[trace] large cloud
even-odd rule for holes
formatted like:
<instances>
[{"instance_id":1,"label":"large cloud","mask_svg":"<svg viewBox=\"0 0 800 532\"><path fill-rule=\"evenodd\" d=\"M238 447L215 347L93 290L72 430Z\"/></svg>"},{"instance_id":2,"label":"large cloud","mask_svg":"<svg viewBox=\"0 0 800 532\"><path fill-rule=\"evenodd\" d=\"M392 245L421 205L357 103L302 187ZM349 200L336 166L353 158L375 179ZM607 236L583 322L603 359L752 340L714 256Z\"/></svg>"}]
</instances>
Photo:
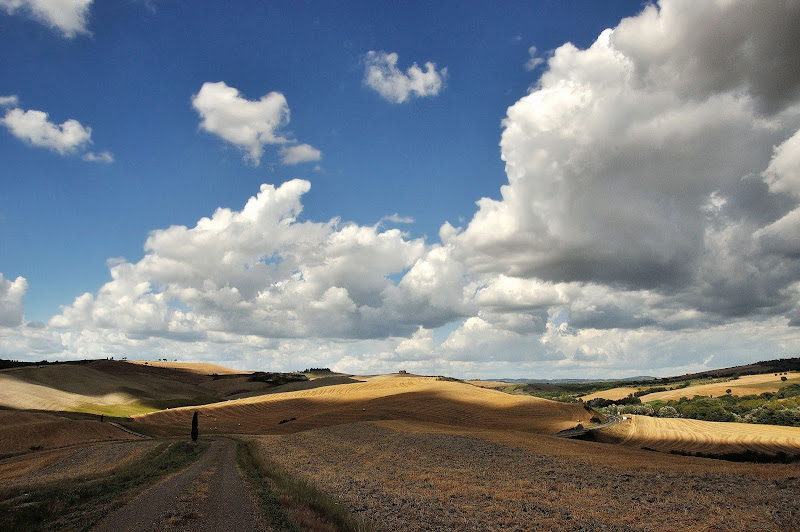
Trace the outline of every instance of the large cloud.
<instances>
[{"instance_id":1,"label":"large cloud","mask_svg":"<svg viewBox=\"0 0 800 532\"><path fill-rule=\"evenodd\" d=\"M272 92L255 101L245 99L235 87L229 87L224 81L214 83L208 82L204 83L199 92L192 97L192 104L202 119L200 126L205 130L218 136L236 146L245 152L245 159L259 165L266 144L284 145L282 152L284 164L296 164L300 162L320 160L321 152L308 144L290 145L295 142L285 137L282 130L290 121L290 111L285 96L278 92Z\"/></svg>"},{"instance_id":2,"label":"large cloud","mask_svg":"<svg viewBox=\"0 0 800 532\"><path fill-rule=\"evenodd\" d=\"M501 190L502 200L480 199L478 212L463 232L445 224L440 236L472 270L555 283L588 283L628 291L649 291L649 301L657 296L659 307L692 309L712 321L736 316L786 313L797 304L797 292L791 288L800 273L800 262L788 252L797 247L794 219L782 220L798 203L786 195L795 185L797 142L792 139L800 125L798 56L785 40L798 40L792 29L800 24L799 3L697 2L665 1L603 33L589 49L580 50L568 43L555 51L537 87L509 109L500 146L509 181ZM772 226L782 236L783 255L766 252L763 231ZM646 306L637 320L621 319L618 324L665 324ZM614 315L615 302L603 306L605 316ZM766 64L772 73L767 83L761 74ZM584 324L597 322L582 311ZM766 171L769 187L757 177Z\"/></svg>"},{"instance_id":3,"label":"large cloud","mask_svg":"<svg viewBox=\"0 0 800 532\"><path fill-rule=\"evenodd\" d=\"M8 14L14 14L18 11L26 13L38 21L59 31L67 38L72 38L80 34L88 34L88 13L93 0L0 0L0 7L4 8Z\"/></svg>"},{"instance_id":4,"label":"large cloud","mask_svg":"<svg viewBox=\"0 0 800 532\"><path fill-rule=\"evenodd\" d=\"M397 66L398 54L392 53L369 51L365 59L366 65L364 83L377 92L386 100L392 103L402 103L413 97L428 97L438 95L442 89L447 76L447 67L443 68L437 71L434 63L426 62L424 71L415 62L404 74Z\"/></svg>"},{"instance_id":5,"label":"large cloud","mask_svg":"<svg viewBox=\"0 0 800 532\"><path fill-rule=\"evenodd\" d=\"M325 223L299 222L295 219L301 210L300 197L311 188L307 181L293 180L277 188L265 184L258 195L250 199L240 212L220 208L209 218L202 218L194 228L178 226L152 232L145 245L146 256L136 264L114 260L110 265L113 280L102 287L96 295L84 294L50 321L52 327L119 329L140 335L155 335L192 340L206 337L208 333L230 333L282 338L320 337L327 338L368 338L410 334L418 327L419 317L406 311L417 295L394 284L388 277L408 269L415 270L427 252L423 240L410 240L397 229L381 231L378 226L366 227L332 221ZM443 304L440 312L453 316L452 304ZM427 312L428 319L437 323L435 312Z\"/></svg>"}]
</instances>

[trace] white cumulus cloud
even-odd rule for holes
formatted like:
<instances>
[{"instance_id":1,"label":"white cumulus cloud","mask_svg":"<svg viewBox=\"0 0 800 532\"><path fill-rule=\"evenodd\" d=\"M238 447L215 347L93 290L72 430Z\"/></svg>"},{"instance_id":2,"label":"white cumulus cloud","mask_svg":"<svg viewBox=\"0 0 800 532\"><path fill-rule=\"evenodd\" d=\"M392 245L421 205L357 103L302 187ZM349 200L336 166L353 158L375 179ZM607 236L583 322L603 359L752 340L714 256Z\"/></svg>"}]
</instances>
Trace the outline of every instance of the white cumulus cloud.
<instances>
[{"instance_id":1,"label":"white cumulus cloud","mask_svg":"<svg viewBox=\"0 0 800 532\"><path fill-rule=\"evenodd\" d=\"M218 136L245 152L245 159L259 166L265 145L282 145L283 164L295 164L302 162L320 160L321 152L308 144L292 145L296 142L286 137L282 130L290 122L290 111L285 96L278 92L271 92L263 96L258 100L249 100L242 96L238 90L221 81L204 83L199 92L192 97L192 104L202 119L200 126L203 130Z\"/></svg>"},{"instance_id":2,"label":"white cumulus cloud","mask_svg":"<svg viewBox=\"0 0 800 532\"><path fill-rule=\"evenodd\" d=\"M22 299L26 292L28 287L27 280L22 277L18 277L13 281L4 278L0 272L0 327L15 327L21 324L23 320L23 312Z\"/></svg>"},{"instance_id":3,"label":"white cumulus cloud","mask_svg":"<svg viewBox=\"0 0 800 532\"><path fill-rule=\"evenodd\" d=\"M73 38L80 34L88 34L88 15L93 0L0 0L0 7L4 8L9 15L21 12L50 27L61 32L65 38Z\"/></svg>"},{"instance_id":4,"label":"white cumulus cloud","mask_svg":"<svg viewBox=\"0 0 800 532\"><path fill-rule=\"evenodd\" d=\"M282 157L282 164L287 165L292 165L305 162L310 162L319 161L322 155L321 151L307 144L299 144L297 145L283 147L280 152Z\"/></svg>"},{"instance_id":5,"label":"white cumulus cloud","mask_svg":"<svg viewBox=\"0 0 800 532\"><path fill-rule=\"evenodd\" d=\"M434 63L426 61L424 70L415 63L403 73L397 66L398 54L379 51L369 51L366 55L365 61L366 65L364 83L377 92L386 100L392 103L402 103L413 97L426 97L438 95L444 86L447 75L447 67L443 68L437 71Z\"/></svg>"},{"instance_id":6,"label":"white cumulus cloud","mask_svg":"<svg viewBox=\"0 0 800 532\"><path fill-rule=\"evenodd\" d=\"M477 212L463 229L443 224L438 243L412 238L396 228L384 230L381 222L404 223L402 216L389 216L372 226L299 220L308 181L294 180L277 187L267 184L239 210L220 208L191 227L175 226L150 232L140 262L109 261L112 279L95 293L85 293L51 319L49 326L63 330L57 342L36 329L12 327L15 349L21 349L35 331L43 349L63 348L68 355L144 352L288 370L320 365L355 373L395 371L492 377L628 376L637 373L664 375L751 362L765 352L776 358L800 357L800 79L795 42L800 13L797 2L698 2L664 0L602 33L587 50L566 43L550 54L537 83L507 111L500 145L508 180L497 199L480 198ZM280 96L269 113L222 83L211 88L210 129L255 157L267 143L294 147L276 125L288 108ZM400 102L418 93L408 87L415 75L401 73L400 89L387 89L390 101ZM376 77L386 84L398 72L396 55ZM273 117L247 128L252 113Z\"/></svg>"},{"instance_id":7,"label":"white cumulus cloud","mask_svg":"<svg viewBox=\"0 0 800 532\"><path fill-rule=\"evenodd\" d=\"M59 125L50 121L47 113L37 110L24 111L18 107L8 111L2 120L2 124L7 127L14 136L33 145L47 148L62 155L78 150L91 142L91 128L84 126L75 119L69 119Z\"/></svg>"},{"instance_id":8,"label":"white cumulus cloud","mask_svg":"<svg viewBox=\"0 0 800 532\"><path fill-rule=\"evenodd\" d=\"M299 222L295 219L302 209L300 197L310 189L308 181L294 180L277 187L263 185L258 195L251 198L240 212L220 208L209 218L203 218L192 228L177 226L152 232L145 244L145 257L136 264L118 260L110 262L112 280L95 294L85 293L51 319L50 325L59 328L117 329L132 335L154 335L195 341L211 334L255 335L265 338L367 338L409 334L418 328L419 317L402 311L415 300L388 277L410 268L427 253L423 240L412 240L396 229L382 231L377 227L363 227L352 224ZM425 318L436 321L431 312Z\"/></svg>"}]
</instances>

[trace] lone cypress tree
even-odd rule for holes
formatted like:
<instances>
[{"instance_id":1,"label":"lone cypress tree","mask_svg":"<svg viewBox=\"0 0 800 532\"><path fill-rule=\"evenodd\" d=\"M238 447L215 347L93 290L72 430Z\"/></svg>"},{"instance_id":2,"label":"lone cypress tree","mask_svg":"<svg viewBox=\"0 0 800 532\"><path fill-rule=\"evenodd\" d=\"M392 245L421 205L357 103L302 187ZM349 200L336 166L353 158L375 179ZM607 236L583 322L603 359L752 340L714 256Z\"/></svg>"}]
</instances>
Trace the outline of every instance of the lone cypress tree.
<instances>
[{"instance_id":1,"label":"lone cypress tree","mask_svg":"<svg viewBox=\"0 0 800 532\"><path fill-rule=\"evenodd\" d=\"M196 411L195 410L192 420L191 436L192 440L196 442L198 438L199 433L198 428L198 412Z\"/></svg>"}]
</instances>

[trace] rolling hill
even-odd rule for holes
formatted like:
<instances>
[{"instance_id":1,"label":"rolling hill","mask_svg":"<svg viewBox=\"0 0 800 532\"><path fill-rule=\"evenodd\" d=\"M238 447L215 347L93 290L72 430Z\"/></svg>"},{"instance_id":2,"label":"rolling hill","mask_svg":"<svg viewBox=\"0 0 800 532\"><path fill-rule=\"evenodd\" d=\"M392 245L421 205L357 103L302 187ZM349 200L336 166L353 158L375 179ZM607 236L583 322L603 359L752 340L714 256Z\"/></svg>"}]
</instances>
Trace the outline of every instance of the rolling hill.
<instances>
[{"instance_id":1,"label":"rolling hill","mask_svg":"<svg viewBox=\"0 0 800 532\"><path fill-rule=\"evenodd\" d=\"M133 417L137 423L183 427L189 427L194 410L199 412L201 431L261 434L289 433L323 427L364 421L403 420L526 432L551 434L589 421L590 415L583 405L559 403L525 396L515 396L458 382L443 381L433 377L376 377L367 382L252 397L197 407L177 408Z\"/></svg>"}]
</instances>

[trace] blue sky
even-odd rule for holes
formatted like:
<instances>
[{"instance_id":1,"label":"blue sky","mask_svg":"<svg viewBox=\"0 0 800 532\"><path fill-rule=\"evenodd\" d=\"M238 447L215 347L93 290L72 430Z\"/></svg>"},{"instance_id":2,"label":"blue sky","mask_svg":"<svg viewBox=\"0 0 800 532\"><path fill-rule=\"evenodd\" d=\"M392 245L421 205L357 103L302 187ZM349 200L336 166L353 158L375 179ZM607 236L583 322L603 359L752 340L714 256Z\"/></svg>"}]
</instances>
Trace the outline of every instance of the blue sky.
<instances>
[{"instance_id":1,"label":"blue sky","mask_svg":"<svg viewBox=\"0 0 800 532\"><path fill-rule=\"evenodd\" d=\"M4 116L0 136L0 302L0 356L31 359L117 356L211 360L239 367L288 369L327 364L350 373L405 369L470 376L530 376L659 374L798 354L797 180L798 79L789 73L798 63L790 32L798 10L793 2L757 17L746 4L700 8L678 0L651 6L637 2L404 3L256 2L91 2L57 5L46 0L1 0L0 5L0 115ZM263 184L274 186L252 207L273 222L254 222L241 211ZM730 340L730 330L745 331L754 343ZM74 136L67 136L67 120L78 121ZM199 230L203 217L210 217L213 230ZM693 36L703 27L707 41Z\"/></svg>"}]
</instances>

